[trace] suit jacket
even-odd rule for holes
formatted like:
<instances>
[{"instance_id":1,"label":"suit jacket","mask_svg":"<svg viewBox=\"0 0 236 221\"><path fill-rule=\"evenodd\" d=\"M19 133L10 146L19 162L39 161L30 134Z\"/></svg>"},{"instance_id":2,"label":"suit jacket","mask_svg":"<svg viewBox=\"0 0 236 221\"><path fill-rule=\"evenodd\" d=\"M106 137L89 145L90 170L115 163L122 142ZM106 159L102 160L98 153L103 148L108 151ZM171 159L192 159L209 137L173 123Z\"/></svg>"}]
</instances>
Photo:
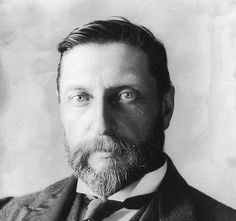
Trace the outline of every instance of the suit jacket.
<instances>
[{"instance_id":1,"label":"suit jacket","mask_svg":"<svg viewBox=\"0 0 236 221\"><path fill-rule=\"evenodd\" d=\"M184 179L179 174L170 159L168 157L168 168L165 176L157 192L155 192L152 201L144 208L142 208L141 218L138 220L145 221L217 221L236 221L236 211L233 209L220 203L188 185ZM73 175L56 183L39 192L10 200L0 211L0 220L3 221L80 221L79 217L81 209L83 206L82 194L76 193L76 188L77 180Z\"/></svg>"}]
</instances>

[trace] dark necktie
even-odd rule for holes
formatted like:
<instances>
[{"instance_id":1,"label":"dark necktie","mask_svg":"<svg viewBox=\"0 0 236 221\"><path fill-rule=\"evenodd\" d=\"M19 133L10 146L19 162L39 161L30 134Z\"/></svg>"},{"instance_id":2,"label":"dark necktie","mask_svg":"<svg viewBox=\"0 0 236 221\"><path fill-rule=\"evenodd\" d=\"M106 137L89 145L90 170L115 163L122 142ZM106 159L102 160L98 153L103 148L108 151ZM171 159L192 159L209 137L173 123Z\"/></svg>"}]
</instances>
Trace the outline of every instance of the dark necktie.
<instances>
[{"instance_id":1,"label":"dark necktie","mask_svg":"<svg viewBox=\"0 0 236 221\"><path fill-rule=\"evenodd\" d=\"M152 199L153 193L149 194L147 194L133 197L127 199L123 202L116 201L112 200L102 199L94 199L89 203L87 211L84 218L84 221L100 221L105 218L109 216L116 211L122 209L120 208L135 209L139 209L143 206L148 204L147 203Z\"/></svg>"}]
</instances>

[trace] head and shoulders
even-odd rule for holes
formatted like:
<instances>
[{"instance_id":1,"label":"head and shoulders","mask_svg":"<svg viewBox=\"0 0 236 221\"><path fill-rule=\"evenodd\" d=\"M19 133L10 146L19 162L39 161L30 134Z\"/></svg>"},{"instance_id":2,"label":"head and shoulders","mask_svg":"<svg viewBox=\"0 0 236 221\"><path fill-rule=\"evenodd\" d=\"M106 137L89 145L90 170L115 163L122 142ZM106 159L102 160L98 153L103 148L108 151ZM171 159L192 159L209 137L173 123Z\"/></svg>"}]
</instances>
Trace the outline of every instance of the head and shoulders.
<instances>
[{"instance_id":1,"label":"head and shoulders","mask_svg":"<svg viewBox=\"0 0 236 221\"><path fill-rule=\"evenodd\" d=\"M61 56L58 68L57 85L57 90L65 142L65 149L68 157L68 161L74 173L73 177L62 180L40 192L18 199L21 205L31 204L38 205L41 200L63 192L63 189L75 189L77 178L84 183L99 196L108 197L119 191L148 174L161 168L168 161L166 174L159 186L171 197L165 200L176 201L169 193L174 190L173 195L179 195L185 199L190 198L194 201L213 209L217 208L221 211L230 209L204 195L188 185L180 176L167 156L163 154L164 142L164 131L168 128L174 108L174 88L171 83L167 63L167 57L165 47L149 30L142 26L136 25L123 18L114 18L114 19L94 21L74 30L57 45Z\"/></svg>"}]
</instances>

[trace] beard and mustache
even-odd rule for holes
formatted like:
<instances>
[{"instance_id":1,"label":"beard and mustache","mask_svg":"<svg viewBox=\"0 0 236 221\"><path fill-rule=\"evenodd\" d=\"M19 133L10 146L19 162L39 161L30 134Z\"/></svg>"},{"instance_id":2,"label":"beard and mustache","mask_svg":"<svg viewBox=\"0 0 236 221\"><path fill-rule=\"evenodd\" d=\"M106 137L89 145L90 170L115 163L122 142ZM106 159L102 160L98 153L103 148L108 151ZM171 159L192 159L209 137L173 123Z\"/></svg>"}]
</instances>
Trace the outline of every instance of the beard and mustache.
<instances>
[{"instance_id":1,"label":"beard and mustache","mask_svg":"<svg viewBox=\"0 0 236 221\"><path fill-rule=\"evenodd\" d=\"M65 147L68 158L68 162L74 172L75 176L79 178L88 185L90 189L100 196L108 197L119 190L123 188L127 185L140 178L146 173L151 171L159 167L161 162L163 159L162 152L164 141L164 132L160 126L160 122L155 124L155 126L149 136L145 140L144 142L135 142L128 139L127 138L114 135L115 134L98 136L93 139L78 143L75 147L74 145L72 149L68 138L65 133ZM98 170L95 169L96 165L91 166L88 162L89 157L96 152L104 152L109 153L109 157L106 161L106 165L102 168ZM77 150L72 153L70 149Z\"/></svg>"}]
</instances>

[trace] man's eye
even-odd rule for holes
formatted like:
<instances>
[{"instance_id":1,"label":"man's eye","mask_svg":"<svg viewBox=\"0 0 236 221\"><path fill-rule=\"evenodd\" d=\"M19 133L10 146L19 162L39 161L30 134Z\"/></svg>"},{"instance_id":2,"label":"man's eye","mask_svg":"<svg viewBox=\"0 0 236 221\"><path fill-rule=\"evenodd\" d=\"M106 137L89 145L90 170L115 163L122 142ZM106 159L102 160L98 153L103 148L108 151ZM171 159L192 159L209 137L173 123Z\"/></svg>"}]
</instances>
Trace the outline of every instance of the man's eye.
<instances>
[{"instance_id":1,"label":"man's eye","mask_svg":"<svg viewBox=\"0 0 236 221\"><path fill-rule=\"evenodd\" d=\"M87 94L79 94L72 97L72 99L73 101L78 103L87 102L90 100L90 96Z\"/></svg>"},{"instance_id":2,"label":"man's eye","mask_svg":"<svg viewBox=\"0 0 236 221\"><path fill-rule=\"evenodd\" d=\"M130 91L126 91L128 92L124 92L120 94L119 98L120 102L124 102L125 103L134 101L137 97L137 93Z\"/></svg>"}]
</instances>

